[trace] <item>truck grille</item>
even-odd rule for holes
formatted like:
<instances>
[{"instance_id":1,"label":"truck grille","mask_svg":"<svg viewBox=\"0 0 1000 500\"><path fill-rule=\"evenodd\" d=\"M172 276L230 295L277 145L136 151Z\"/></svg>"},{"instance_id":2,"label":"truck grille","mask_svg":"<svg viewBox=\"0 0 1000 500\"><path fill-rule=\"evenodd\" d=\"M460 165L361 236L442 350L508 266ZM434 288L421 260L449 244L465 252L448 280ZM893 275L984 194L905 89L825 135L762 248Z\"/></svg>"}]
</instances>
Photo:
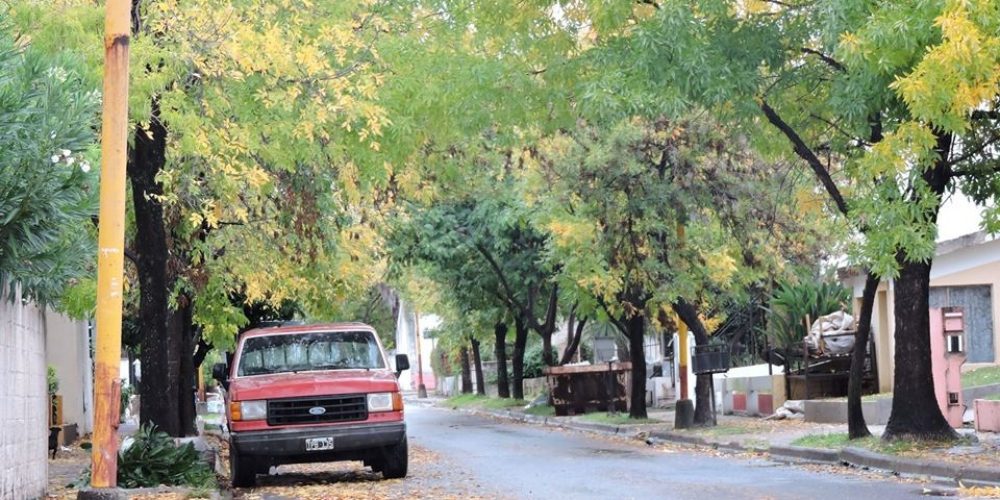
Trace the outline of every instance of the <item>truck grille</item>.
<instances>
[{"instance_id":1,"label":"truck grille","mask_svg":"<svg viewBox=\"0 0 1000 500\"><path fill-rule=\"evenodd\" d=\"M267 421L269 425L301 424L335 422L356 421L366 420L368 415L366 395L345 395L343 396L324 396L304 398L269 400L267 404ZM326 410L321 414L317 415L310 413L310 409L320 407Z\"/></svg>"}]
</instances>

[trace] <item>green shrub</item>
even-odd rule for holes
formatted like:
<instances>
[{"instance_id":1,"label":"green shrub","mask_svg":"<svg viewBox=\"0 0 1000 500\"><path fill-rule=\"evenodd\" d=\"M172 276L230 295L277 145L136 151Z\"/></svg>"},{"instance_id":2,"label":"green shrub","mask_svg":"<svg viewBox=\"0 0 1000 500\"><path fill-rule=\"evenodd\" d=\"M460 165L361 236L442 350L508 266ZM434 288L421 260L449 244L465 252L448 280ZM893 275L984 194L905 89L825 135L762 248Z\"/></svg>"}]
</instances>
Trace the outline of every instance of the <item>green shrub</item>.
<instances>
[{"instance_id":1,"label":"green shrub","mask_svg":"<svg viewBox=\"0 0 1000 500\"><path fill-rule=\"evenodd\" d=\"M202 459L191 443L178 447L169 435L156 429L155 425L149 424L141 427L133 437L133 443L127 448L119 451L118 460L117 485L123 488L134 488L155 487L160 485L175 486L212 487L215 483L215 474ZM85 486L89 484L91 472L89 466L73 486Z\"/></svg>"},{"instance_id":2,"label":"green shrub","mask_svg":"<svg viewBox=\"0 0 1000 500\"><path fill-rule=\"evenodd\" d=\"M544 377L543 368L546 366L542 358L542 345L538 345L534 345L526 349L524 357L524 364L523 377L526 378ZM558 353L556 349L552 347L552 359L558 362Z\"/></svg>"},{"instance_id":3,"label":"green shrub","mask_svg":"<svg viewBox=\"0 0 1000 500\"><path fill-rule=\"evenodd\" d=\"M57 393L59 388L59 382L56 370L53 366L49 365L47 368L47 376L48 394L53 395Z\"/></svg>"}]
</instances>

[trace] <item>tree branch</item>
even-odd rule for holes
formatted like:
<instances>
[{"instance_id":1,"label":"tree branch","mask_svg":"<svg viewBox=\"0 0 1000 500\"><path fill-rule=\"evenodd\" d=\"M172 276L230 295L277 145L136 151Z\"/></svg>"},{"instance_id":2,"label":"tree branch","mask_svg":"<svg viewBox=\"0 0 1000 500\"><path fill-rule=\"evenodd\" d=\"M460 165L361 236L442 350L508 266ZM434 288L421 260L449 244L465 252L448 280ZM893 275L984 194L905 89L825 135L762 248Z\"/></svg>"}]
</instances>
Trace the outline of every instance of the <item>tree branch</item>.
<instances>
[{"instance_id":1,"label":"tree branch","mask_svg":"<svg viewBox=\"0 0 1000 500\"><path fill-rule=\"evenodd\" d=\"M527 311L523 304L518 301L502 270L490 252L479 243L476 243L474 246L477 250L486 260L496 275L507 294L506 301L507 302L521 311Z\"/></svg>"},{"instance_id":2,"label":"tree branch","mask_svg":"<svg viewBox=\"0 0 1000 500\"><path fill-rule=\"evenodd\" d=\"M842 214L847 215L849 210L847 204L829 172L816 155L805 143L801 137L788 125L766 101L762 99L760 103L761 108L771 124L778 128L792 143L795 153L801 158L806 161Z\"/></svg>"},{"instance_id":3,"label":"tree branch","mask_svg":"<svg viewBox=\"0 0 1000 500\"><path fill-rule=\"evenodd\" d=\"M815 55L817 56L828 65L840 72L846 72L846 67L841 63L837 61L831 57L815 49L807 48L805 47L800 49L801 52L807 54Z\"/></svg>"}]
</instances>

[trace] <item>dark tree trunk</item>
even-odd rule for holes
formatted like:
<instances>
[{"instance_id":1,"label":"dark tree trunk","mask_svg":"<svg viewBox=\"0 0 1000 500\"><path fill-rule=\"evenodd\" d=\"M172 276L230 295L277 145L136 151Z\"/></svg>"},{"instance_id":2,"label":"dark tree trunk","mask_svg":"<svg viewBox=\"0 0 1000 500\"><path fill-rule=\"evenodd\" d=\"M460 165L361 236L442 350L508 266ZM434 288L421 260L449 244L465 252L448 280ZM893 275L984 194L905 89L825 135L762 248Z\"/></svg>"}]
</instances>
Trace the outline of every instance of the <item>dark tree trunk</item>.
<instances>
[{"instance_id":1,"label":"dark tree trunk","mask_svg":"<svg viewBox=\"0 0 1000 500\"><path fill-rule=\"evenodd\" d=\"M480 346L480 340L473 338L471 340L473 359L476 387L476 393L480 395L486 395L485 388L484 377L482 364Z\"/></svg>"},{"instance_id":2,"label":"dark tree trunk","mask_svg":"<svg viewBox=\"0 0 1000 500\"><path fill-rule=\"evenodd\" d=\"M583 330L589 318L584 317L577 322L575 322L575 316L571 315L568 324L568 330L570 337L560 363L561 366L572 362L578 351L582 337Z\"/></svg>"},{"instance_id":3,"label":"dark tree trunk","mask_svg":"<svg viewBox=\"0 0 1000 500\"><path fill-rule=\"evenodd\" d=\"M172 316L180 329L179 336L179 377L180 383L178 396L178 416L180 428L185 435L194 435L196 431L196 414L195 395L197 388L197 380L194 365L194 344L193 308L188 297L181 296L177 311L173 311Z\"/></svg>"},{"instance_id":4,"label":"dark tree trunk","mask_svg":"<svg viewBox=\"0 0 1000 500\"><path fill-rule=\"evenodd\" d=\"M181 341L179 329L167 327L170 315L168 300L173 278L168 272L167 263L169 257L168 236L163 214L163 208L157 198L163 192L155 177L165 165L166 130L158 118L158 102L153 101L153 117L150 121L148 131L137 126L127 169L132 190L136 231L140 237L134 239L134 248L137 255L136 267L139 280L140 301L137 319L141 342L141 377L139 387L141 406L141 424L151 423L172 436L181 436L185 431L180 420L179 399L173 396L181 391L180 366Z\"/></svg>"},{"instance_id":5,"label":"dark tree trunk","mask_svg":"<svg viewBox=\"0 0 1000 500\"><path fill-rule=\"evenodd\" d=\"M551 339L552 335L552 331L545 333L541 335L542 339L542 359L545 366L554 366L555 362Z\"/></svg>"},{"instance_id":6,"label":"dark tree trunk","mask_svg":"<svg viewBox=\"0 0 1000 500\"><path fill-rule=\"evenodd\" d=\"M498 396L501 398L510 398L510 388L508 380L507 367L506 344L506 338L508 330L507 324L503 322L499 322L495 324L494 332L495 336L495 352L497 360L497 374Z\"/></svg>"},{"instance_id":7,"label":"dark tree trunk","mask_svg":"<svg viewBox=\"0 0 1000 500\"><path fill-rule=\"evenodd\" d=\"M459 356L460 356L461 376L461 393L466 394L473 392L470 366L468 354L468 347L463 345L460 349Z\"/></svg>"},{"instance_id":8,"label":"dark tree trunk","mask_svg":"<svg viewBox=\"0 0 1000 500\"><path fill-rule=\"evenodd\" d=\"M931 365L928 297L930 262L906 262L901 254L896 257L901 269L895 284L895 367L892 411L882 438L887 440L908 438L923 439L954 439L958 436L942 415L935 397Z\"/></svg>"},{"instance_id":9,"label":"dark tree trunk","mask_svg":"<svg viewBox=\"0 0 1000 500\"><path fill-rule=\"evenodd\" d=\"M647 412L645 395L646 389L646 365L644 357L644 345L645 317L637 314L625 321L627 329L626 335L629 341L630 360L632 364L629 411L630 418L637 419L647 419Z\"/></svg>"},{"instance_id":10,"label":"dark tree trunk","mask_svg":"<svg viewBox=\"0 0 1000 500\"><path fill-rule=\"evenodd\" d=\"M713 417L712 400L713 396L711 387L712 381L712 375L698 375L696 379L694 424L698 426L712 426L715 422ZM707 345L709 341L709 334L700 319L696 308L682 298L676 301L672 307L682 321L687 325L695 340L697 346Z\"/></svg>"},{"instance_id":11,"label":"dark tree trunk","mask_svg":"<svg viewBox=\"0 0 1000 500\"><path fill-rule=\"evenodd\" d=\"M862 383L864 364L871 331L871 323L874 301L880 280L876 275L869 271L867 275L863 294L859 321L856 334L854 350L852 354L848 390L848 431L850 439L867 437L871 435L864 418L862 404Z\"/></svg>"},{"instance_id":12,"label":"dark tree trunk","mask_svg":"<svg viewBox=\"0 0 1000 500\"><path fill-rule=\"evenodd\" d=\"M522 319L518 318L515 321L515 340L512 364L512 372L512 398L520 400L524 400L523 383L524 361L525 348L528 334L527 327Z\"/></svg>"}]
</instances>

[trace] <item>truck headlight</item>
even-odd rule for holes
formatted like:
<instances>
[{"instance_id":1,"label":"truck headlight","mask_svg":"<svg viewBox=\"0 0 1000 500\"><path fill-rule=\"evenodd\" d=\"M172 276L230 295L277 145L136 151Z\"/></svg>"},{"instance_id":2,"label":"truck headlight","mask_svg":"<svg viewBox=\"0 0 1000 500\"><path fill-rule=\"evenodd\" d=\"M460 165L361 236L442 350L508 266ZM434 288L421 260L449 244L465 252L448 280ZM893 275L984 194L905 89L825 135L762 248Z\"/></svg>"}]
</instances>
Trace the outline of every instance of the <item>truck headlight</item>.
<instances>
[{"instance_id":1,"label":"truck headlight","mask_svg":"<svg viewBox=\"0 0 1000 500\"><path fill-rule=\"evenodd\" d=\"M234 402L230 403L230 416L233 421L238 421L261 420L266 419L267 415L267 407L266 400L258 400L254 401L250 401Z\"/></svg>"},{"instance_id":2,"label":"truck headlight","mask_svg":"<svg viewBox=\"0 0 1000 500\"><path fill-rule=\"evenodd\" d=\"M367 398L368 412L400 411L403 409L402 398L400 392L386 392L384 393L374 393L368 394Z\"/></svg>"}]
</instances>

